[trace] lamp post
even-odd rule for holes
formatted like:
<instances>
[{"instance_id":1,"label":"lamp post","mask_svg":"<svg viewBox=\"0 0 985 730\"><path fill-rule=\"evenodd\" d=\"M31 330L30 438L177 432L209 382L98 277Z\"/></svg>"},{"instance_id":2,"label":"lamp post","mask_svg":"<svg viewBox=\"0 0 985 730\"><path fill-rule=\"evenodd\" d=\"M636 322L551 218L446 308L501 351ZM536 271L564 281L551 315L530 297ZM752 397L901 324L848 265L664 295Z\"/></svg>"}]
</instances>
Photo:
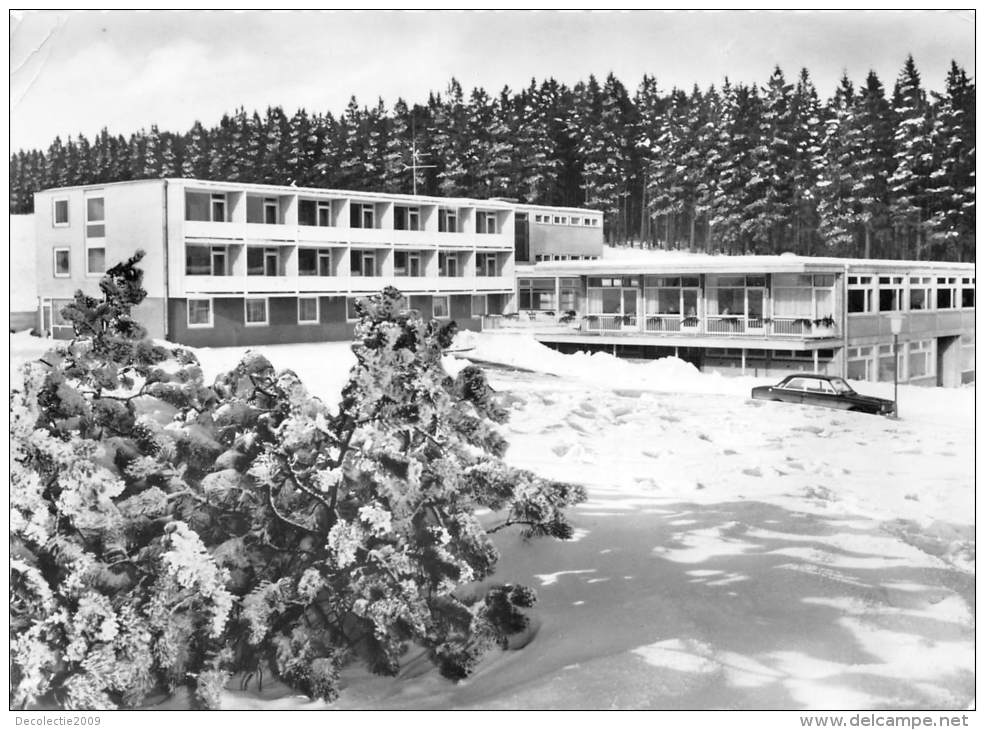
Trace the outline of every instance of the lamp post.
<instances>
[{"instance_id":1,"label":"lamp post","mask_svg":"<svg viewBox=\"0 0 985 730\"><path fill-rule=\"evenodd\" d=\"M899 335L902 329L903 318L901 314L895 314L890 316L890 328L893 335L894 376L893 418L898 418L898 388L899 366L898 350L899 340Z\"/></svg>"}]
</instances>

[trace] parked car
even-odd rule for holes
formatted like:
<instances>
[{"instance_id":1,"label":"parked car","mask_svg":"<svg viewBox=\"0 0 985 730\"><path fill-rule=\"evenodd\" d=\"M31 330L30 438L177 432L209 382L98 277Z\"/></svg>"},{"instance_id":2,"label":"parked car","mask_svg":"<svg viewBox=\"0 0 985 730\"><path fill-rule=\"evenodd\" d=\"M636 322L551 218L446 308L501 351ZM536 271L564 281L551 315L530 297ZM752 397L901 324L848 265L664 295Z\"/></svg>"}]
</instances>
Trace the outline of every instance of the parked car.
<instances>
[{"instance_id":1,"label":"parked car","mask_svg":"<svg viewBox=\"0 0 985 730\"><path fill-rule=\"evenodd\" d=\"M838 409L884 415L892 414L894 410L894 401L860 394L855 391L840 377L811 373L789 375L773 386L759 386L752 389L751 394L753 399L785 402L828 407Z\"/></svg>"}]
</instances>

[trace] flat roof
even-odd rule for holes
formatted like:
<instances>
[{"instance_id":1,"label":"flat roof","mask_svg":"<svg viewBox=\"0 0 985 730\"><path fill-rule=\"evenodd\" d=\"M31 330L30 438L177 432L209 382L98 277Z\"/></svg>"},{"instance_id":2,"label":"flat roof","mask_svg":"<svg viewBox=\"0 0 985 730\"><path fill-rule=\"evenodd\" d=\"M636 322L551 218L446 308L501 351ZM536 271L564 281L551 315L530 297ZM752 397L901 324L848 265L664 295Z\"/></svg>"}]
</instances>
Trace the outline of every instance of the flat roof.
<instances>
[{"instance_id":1,"label":"flat roof","mask_svg":"<svg viewBox=\"0 0 985 730\"><path fill-rule=\"evenodd\" d=\"M601 259L591 260L547 261L530 264L516 264L517 276L555 275L560 276L640 274L756 273L761 272L794 273L826 273L880 271L888 269L957 270L974 274L976 264L954 262L822 257L811 257L792 254L768 255L743 255L735 256L635 250L640 255L632 256L623 249L606 248Z\"/></svg>"},{"instance_id":2,"label":"flat roof","mask_svg":"<svg viewBox=\"0 0 985 730\"><path fill-rule=\"evenodd\" d=\"M179 184L185 187L198 187L208 189L227 189L231 188L263 193L290 194L367 199L414 203L451 204L482 207L505 210L543 210L597 214L601 216L602 211L585 208L576 208L557 206L547 206L515 202L493 198L484 199L478 198L432 196L312 187L231 181L216 181L191 178L170 177L168 178L149 178L42 189L38 193L60 192L76 190L89 190L115 186L165 182Z\"/></svg>"}]
</instances>

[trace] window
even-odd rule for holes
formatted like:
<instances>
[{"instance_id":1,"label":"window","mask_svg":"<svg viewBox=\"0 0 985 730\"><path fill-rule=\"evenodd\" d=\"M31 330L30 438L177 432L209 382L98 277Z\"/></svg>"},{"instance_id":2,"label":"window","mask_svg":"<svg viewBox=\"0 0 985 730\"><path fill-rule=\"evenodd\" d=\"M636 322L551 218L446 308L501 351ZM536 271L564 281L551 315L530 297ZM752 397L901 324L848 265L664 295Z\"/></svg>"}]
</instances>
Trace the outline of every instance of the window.
<instances>
[{"instance_id":1,"label":"window","mask_svg":"<svg viewBox=\"0 0 985 730\"><path fill-rule=\"evenodd\" d=\"M914 311L925 310L931 307L933 302L932 293L933 281L931 277L909 277L909 309Z\"/></svg>"},{"instance_id":2,"label":"window","mask_svg":"<svg viewBox=\"0 0 985 730\"><path fill-rule=\"evenodd\" d=\"M52 200L52 221L53 227L64 227L69 225L69 202L67 198Z\"/></svg>"},{"instance_id":3,"label":"window","mask_svg":"<svg viewBox=\"0 0 985 730\"><path fill-rule=\"evenodd\" d=\"M105 273L105 248L101 247L87 248L87 264L86 273L92 275Z\"/></svg>"},{"instance_id":4,"label":"window","mask_svg":"<svg viewBox=\"0 0 985 730\"><path fill-rule=\"evenodd\" d=\"M86 238L105 238L105 210L104 197L88 197L86 200Z\"/></svg>"},{"instance_id":5,"label":"window","mask_svg":"<svg viewBox=\"0 0 985 730\"><path fill-rule=\"evenodd\" d=\"M937 309L950 309L955 307L954 286L957 279L953 277L937 277Z\"/></svg>"},{"instance_id":6,"label":"window","mask_svg":"<svg viewBox=\"0 0 985 730\"><path fill-rule=\"evenodd\" d=\"M894 366L893 345L888 344L878 346L878 354L877 363L878 367L877 376L878 381L885 382L893 382L895 377L894 372ZM900 352L898 356L898 363L899 373L902 378L903 370L902 348L900 348Z\"/></svg>"},{"instance_id":7,"label":"window","mask_svg":"<svg viewBox=\"0 0 985 730\"><path fill-rule=\"evenodd\" d=\"M434 318L446 318L450 317L449 303L449 299L447 295L443 296L434 296L432 300L433 304L432 313Z\"/></svg>"},{"instance_id":8,"label":"window","mask_svg":"<svg viewBox=\"0 0 985 730\"><path fill-rule=\"evenodd\" d=\"M574 225L580 225L581 221L580 217L575 216L571 216L571 224Z\"/></svg>"},{"instance_id":9,"label":"window","mask_svg":"<svg viewBox=\"0 0 985 730\"><path fill-rule=\"evenodd\" d=\"M932 352L933 344L932 340L925 340L910 342L908 348L909 352L908 359L908 377L911 378L928 376L933 374L932 363Z\"/></svg>"},{"instance_id":10,"label":"window","mask_svg":"<svg viewBox=\"0 0 985 730\"><path fill-rule=\"evenodd\" d=\"M332 255L330 249L300 248L298 252L298 267L300 276L331 276L332 266Z\"/></svg>"},{"instance_id":11,"label":"window","mask_svg":"<svg viewBox=\"0 0 985 730\"><path fill-rule=\"evenodd\" d=\"M186 250L186 275L200 275L223 276L228 275L226 246L213 246L187 245Z\"/></svg>"},{"instance_id":12,"label":"window","mask_svg":"<svg viewBox=\"0 0 985 730\"><path fill-rule=\"evenodd\" d=\"M477 254L477 268L476 275L480 276L495 277L500 275L498 263L498 254L485 252Z\"/></svg>"},{"instance_id":13,"label":"window","mask_svg":"<svg viewBox=\"0 0 985 730\"><path fill-rule=\"evenodd\" d=\"M370 229L375 228L375 205L366 203L350 203L350 228L357 228Z\"/></svg>"},{"instance_id":14,"label":"window","mask_svg":"<svg viewBox=\"0 0 985 730\"><path fill-rule=\"evenodd\" d=\"M423 275L422 258L420 252L394 251L394 276L403 276L418 277Z\"/></svg>"},{"instance_id":15,"label":"window","mask_svg":"<svg viewBox=\"0 0 985 730\"><path fill-rule=\"evenodd\" d=\"M276 198L266 198L263 203L264 219L264 224L278 224L278 211L279 207Z\"/></svg>"},{"instance_id":16,"label":"window","mask_svg":"<svg viewBox=\"0 0 985 730\"><path fill-rule=\"evenodd\" d=\"M245 301L245 324L248 326L260 326L268 324L268 300L265 298L247 298Z\"/></svg>"},{"instance_id":17,"label":"window","mask_svg":"<svg viewBox=\"0 0 985 730\"><path fill-rule=\"evenodd\" d=\"M247 275L252 276L279 276L279 254L276 248L247 247Z\"/></svg>"},{"instance_id":18,"label":"window","mask_svg":"<svg viewBox=\"0 0 985 730\"><path fill-rule=\"evenodd\" d=\"M478 318L487 314L488 314L488 299L486 295L473 295L471 297L470 312L471 318Z\"/></svg>"},{"instance_id":19,"label":"window","mask_svg":"<svg viewBox=\"0 0 985 730\"><path fill-rule=\"evenodd\" d=\"M298 222L300 226L323 227L327 227L331 226L331 202L300 199L298 202Z\"/></svg>"},{"instance_id":20,"label":"window","mask_svg":"<svg viewBox=\"0 0 985 730\"><path fill-rule=\"evenodd\" d=\"M71 276L70 267L70 249L66 248L57 248L53 250L53 275L58 278L65 278Z\"/></svg>"},{"instance_id":21,"label":"window","mask_svg":"<svg viewBox=\"0 0 985 730\"><path fill-rule=\"evenodd\" d=\"M903 299L903 289L902 287L903 277L899 276L883 276L879 278L879 312L892 311L898 311L902 309Z\"/></svg>"},{"instance_id":22,"label":"window","mask_svg":"<svg viewBox=\"0 0 985 730\"><path fill-rule=\"evenodd\" d=\"M848 313L868 313L873 311L872 292L872 276L850 276L848 279Z\"/></svg>"},{"instance_id":23,"label":"window","mask_svg":"<svg viewBox=\"0 0 985 730\"><path fill-rule=\"evenodd\" d=\"M518 279L518 309L523 310L557 310L555 279L542 278L540 279Z\"/></svg>"},{"instance_id":24,"label":"window","mask_svg":"<svg viewBox=\"0 0 985 730\"><path fill-rule=\"evenodd\" d=\"M376 256L374 252L369 250L352 250L350 256L350 276L370 277L377 276L376 260Z\"/></svg>"},{"instance_id":25,"label":"window","mask_svg":"<svg viewBox=\"0 0 985 730\"><path fill-rule=\"evenodd\" d=\"M417 207L395 206L394 211L394 229L399 230L407 230L416 231L421 230L421 220L420 209Z\"/></svg>"},{"instance_id":26,"label":"window","mask_svg":"<svg viewBox=\"0 0 985 730\"><path fill-rule=\"evenodd\" d=\"M227 205L226 194L222 193L213 193L211 196L211 220L214 222L225 222L228 220L227 215Z\"/></svg>"},{"instance_id":27,"label":"window","mask_svg":"<svg viewBox=\"0 0 985 730\"><path fill-rule=\"evenodd\" d=\"M458 223L458 211L454 209L449 209L441 208L438 213L438 228L439 232L459 232Z\"/></svg>"},{"instance_id":28,"label":"window","mask_svg":"<svg viewBox=\"0 0 985 730\"><path fill-rule=\"evenodd\" d=\"M974 308L975 304L975 277L966 277L962 279L962 285L961 308Z\"/></svg>"},{"instance_id":29,"label":"window","mask_svg":"<svg viewBox=\"0 0 985 730\"><path fill-rule=\"evenodd\" d=\"M493 234L497 233L497 215L495 212L481 211L476 212L476 232L482 234Z\"/></svg>"},{"instance_id":30,"label":"window","mask_svg":"<svg viewBox=\"0 0 985 730\"><path fill-rule=\"evenodd\" d=\"M207 327L213 327L213 311L211 299L189 299L187 302L187 325L190 328Z\"/></svg>"},{"instance_id":31,"label":"window","mask_svg":"<svg viewBox=\"0 0 985 730\"><path fill-rule=\"evenodd\" d=\"M318 297L298 297L298 324L317 324L319 321L319 301Z\"/></svg>"},{"instance_id":32,"label":"window","mask_svg":"<svg viewBox=\"0 0 985 730\"><path fill-rule=\"evenodd\" d=\"M211 272L211 249L207 246L200 246L186 245L186 275L209 275Z\"/></svg>"},{"instance_id":33,"label":"window","mask_svg":"<svg viewBox=\"0 0 985 730\"><path fill-rule=\"evenodd\" d=\"M463 276L461 262L458 254L449 252L439 252L438 256L439 270L439 276L446 277L458 277Z\"/></svg>"},{"instance_id":34,"label":"window","mask_svg":"<svg viewBox=\"0 0 985 730\"><path fill-rule=\"evenodd\" d=\"M211 276L224 276L228 275L227 256L226 248L222 246L213 246L211 250Z\"/></svg>"},{"instance_id":35,"label":"window","mask_svg":"<svg viewBox=\"0 0 985 730\"><path fill-rule=\"evenodd\" d=\"M871 379L873 347L856 347L847 349L847 376L849 379L866 381Z\"/></svg>"}]
</instances>

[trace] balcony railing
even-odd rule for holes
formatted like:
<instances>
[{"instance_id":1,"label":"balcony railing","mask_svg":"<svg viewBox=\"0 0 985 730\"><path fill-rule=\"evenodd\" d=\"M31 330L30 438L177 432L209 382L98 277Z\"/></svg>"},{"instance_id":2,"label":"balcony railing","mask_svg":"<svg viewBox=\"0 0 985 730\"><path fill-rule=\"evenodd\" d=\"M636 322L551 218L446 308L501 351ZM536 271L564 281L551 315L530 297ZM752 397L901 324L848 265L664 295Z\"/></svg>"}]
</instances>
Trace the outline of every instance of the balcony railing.
<instances>
[{"instance_id":1,"label":"balcony railing","mask_svg":"<svg viewBox=\"0 0 985 730\"><path fill-rule=\"evenodd\" d=\"M810 339L839 337L836 328L815 323L811 320L783 318L774 320L744 315L718 315L701 317L664 314L627 315L594 313L577 317L571 322L561 323L555 312L521 312L516 315L491 315L482 325L489 329L554 329L559 326L589 334L616 333L661 336L685 336L740 337L760 338L769 337Z\"/></svg>"}]
</instances>

